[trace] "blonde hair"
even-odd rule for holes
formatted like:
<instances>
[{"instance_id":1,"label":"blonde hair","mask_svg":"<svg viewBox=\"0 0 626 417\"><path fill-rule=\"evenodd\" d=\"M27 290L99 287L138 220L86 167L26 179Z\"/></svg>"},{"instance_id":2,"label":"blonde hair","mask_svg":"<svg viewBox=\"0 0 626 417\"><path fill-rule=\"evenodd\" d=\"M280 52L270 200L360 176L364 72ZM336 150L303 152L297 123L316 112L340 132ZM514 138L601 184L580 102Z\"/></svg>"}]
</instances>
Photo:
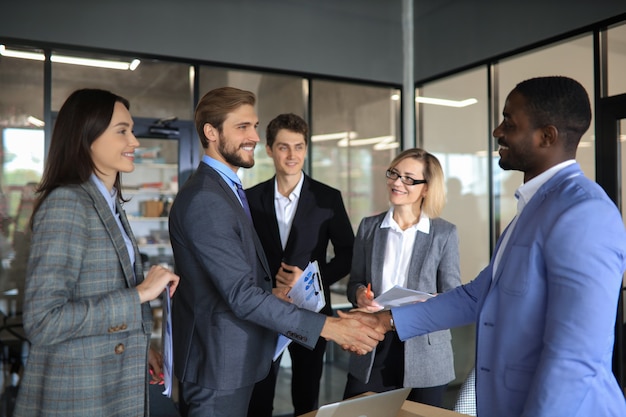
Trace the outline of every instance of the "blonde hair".
<instances>
[{"instance_id":1,"label":"blonde hair","mask_svg":"<svg viewBox=\"0 0 626 417\"><path fill-rule=\"evenodd\" d=\"M439 161L435 156L420 148L411 148L402 152L393 159L388 169L394 169L399 163L405 159L410 158L414 159L423 163L424 167L423 172L424 178L427 182L428 190L422 201L422 205L421 209L428 217L433 219L439 217L445 206L446 199L445 192L445 187L443 170Z\"/></svg>"}]
</instances>

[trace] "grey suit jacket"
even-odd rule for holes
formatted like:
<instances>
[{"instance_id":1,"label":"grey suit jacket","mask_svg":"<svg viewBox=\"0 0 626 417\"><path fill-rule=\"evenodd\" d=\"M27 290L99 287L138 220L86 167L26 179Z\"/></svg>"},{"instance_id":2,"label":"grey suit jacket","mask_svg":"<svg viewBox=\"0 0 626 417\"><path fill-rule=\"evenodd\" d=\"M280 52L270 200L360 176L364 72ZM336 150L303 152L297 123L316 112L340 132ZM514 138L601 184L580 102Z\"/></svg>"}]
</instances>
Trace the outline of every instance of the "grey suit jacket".
<instances>
[{"instance_id":1,"label":"grey suit jacket","mask_svg":"<svg viewBox=\"0 0 626 417\"><path fill-rule=\"evenodd\" d=\"M104 198L94 184L89 181L84 184L57 188L46 198L35 216L25 289L24 329L32 345L19 391L15 416L132 416L147 415L147 349L152 326L151 310L148 303L140 304L138 292L134 288L134 276L142 280L141 262L132 265L120 230ZM134 239L125 215L118 206L122 222L128 235ZM137 261L141 257L134 244Z\"/></svg>"},{"instance_id":2,"label":"grey suit jacket","mask_svg":"<svg viewBox=\"0 0 626 417\"><path fill-rule=\"evenodd\" d=\"M430 219L430 232L426 234L421 232L417 233L409 266L407 288L430 293L442 293L460 285L460 274L458 240L456 226L440 218ZM404 347L405 366L404 387L428 387L446 384L455 378L450 330L444 330L406 340ZM347 293L349 299L356 307L356 291L360 285L371 283L374 294L381 295L382 276L385 250L389 228L379 228L387 212L375 216L364 218L360 223L355 242L352 266ZM349 372L364 383L369 380L374 351L366 356L350 356Z\"/></svg>"},{"instance_id":3,"label":"grey suit jacket","mask_svg":"<svg viewBox=\"0 0 626 417\"><path fill-rule=\"evenodd\" d=\"M251 385L265 377L271 364L278 332L309 348L314 348L325 321L324 315L298 309L293 305L278 299L271 294L272 280L263 250L253 226L231 188L214 169L202 162L195 172L181 189L171 208L169 226L176 267L181 279L173 300L174 369L178 379L211 389L228 390Z\"/></svg>"}]
</instances>

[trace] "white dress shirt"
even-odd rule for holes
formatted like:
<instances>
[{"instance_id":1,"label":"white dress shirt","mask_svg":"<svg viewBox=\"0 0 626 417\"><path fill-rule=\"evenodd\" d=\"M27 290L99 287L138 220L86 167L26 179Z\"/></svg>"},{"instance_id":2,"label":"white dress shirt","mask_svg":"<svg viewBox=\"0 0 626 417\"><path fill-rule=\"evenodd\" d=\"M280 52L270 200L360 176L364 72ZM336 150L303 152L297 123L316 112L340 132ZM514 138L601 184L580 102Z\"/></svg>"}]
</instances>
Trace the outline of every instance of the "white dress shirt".
<instances>
[{"instance_id":1,"label":"white dress shirt","mask_svg":"<svg viewBox=\"0 0 626 417\"><path fill-rule=\"evenodd\" d=\"M275 200L274 198L276 216L277 220L282 247L284 250L288 239L293 220L298 204L304 179L304 174L302 174L298 183L292 192L287 197L282 195L279 191L277 182L275 179Z\"/></svg>"},{"instance_id":2,"label":"white dress shirt","mask_svg":"<svg viewBox=\"0 0 626 417\"><path fill-rule=\"evenodd\" d=\"M408 280L408 270L412 255L415 240L418 232L429 234L430 228L430 219L422 211L419 222L403 231L393 218L394 207L390 208L382 222L380 228L389 228L385 251L383 270L381 294L387 291L396 285L406 287Z\"/></svg>"},{"instance_id":3,"label":"white dress shirt","mask_svg":"<svg viewBox=\"0 0 626 417\"><path fill-rule=\"evenodd\" d=\"M560 171L564 168L576 162L573 160L568 160L552 167L542 173L529 181L523 184L516 190L515 195L517 199L517 212L507 229L494 260L492 274L492 279L494 278L501 259L502 254L515 227L518 219L522 211L525 206L537 192L539 188Z\"/></svg>"}]
</instances>

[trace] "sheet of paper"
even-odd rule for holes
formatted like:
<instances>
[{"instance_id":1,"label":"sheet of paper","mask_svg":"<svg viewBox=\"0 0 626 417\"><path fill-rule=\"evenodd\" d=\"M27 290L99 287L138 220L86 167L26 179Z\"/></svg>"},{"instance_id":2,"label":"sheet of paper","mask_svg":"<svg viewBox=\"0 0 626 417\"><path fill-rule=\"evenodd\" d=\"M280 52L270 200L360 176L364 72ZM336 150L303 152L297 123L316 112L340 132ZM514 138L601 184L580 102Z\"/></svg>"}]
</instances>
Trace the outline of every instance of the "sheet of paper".
<instances>
[{"instance_id":1,"label":"sheet of paper","mask_svg":"<svg viewBox=\"0 0 626 417\"><path fill-rule=\"evenodd\" d=\"M321 278L317 261L309 262L307 267L291 289L287 295L291 298L293 304L299 307L312 311L318 312L326 305L326 301L324 295ZM279 336L273 360L276 360L291 343L290 339L281 334Z\"/></svg>"},{"instance_id":2,"label":"sheet of paper","mask_svg":"<svg viewBox=\"0 0 626 417\"><path fill-rule=\"evenodd\" d=\"M171 307L171 300L169 296L170 291L168 284L163 295L163 319L162 328L163 360L164 388L163 395L171 398L172 388L173 352Z\"/></svg>"},{"instance_id":3,"label":"sheet of paper","mask_svg":"<svg viewBox=\"0 0 626 417\"><path fill-rule=\"evenodd\" d=\"M374 299L379 305L383 306L384 309L388 309L406 304L424 301L434 296L431 294L415 290L404 288L397 285Z\"/></svg>"}]
</instances>

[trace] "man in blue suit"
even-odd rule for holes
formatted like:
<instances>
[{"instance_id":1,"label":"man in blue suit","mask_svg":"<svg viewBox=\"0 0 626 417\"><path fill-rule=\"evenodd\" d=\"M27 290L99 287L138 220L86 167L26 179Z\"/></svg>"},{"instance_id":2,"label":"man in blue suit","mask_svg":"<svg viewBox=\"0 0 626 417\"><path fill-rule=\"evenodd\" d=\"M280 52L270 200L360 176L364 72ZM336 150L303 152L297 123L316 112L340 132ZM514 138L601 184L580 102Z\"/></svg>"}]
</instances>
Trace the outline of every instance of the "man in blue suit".
<instances>
[{"instance_id":1,"label":"man in blue suit","mask_svg":"<svg viewBox=\"0 0 626 417\"><path fill-rule=\"evenodd\" d=\"M621 216L615 205L598 185L584 176L574 157L580 138L590 125L591 109L586 91L577 81L564 77L542 77L528 80L517 85L507 98L503 112L504 120L493 132L499 146L500 166L506 170L518 170L524 172L524 183L517 189L518 213L499 239L491 262L473 281L425 302L396 308L377 314L381 324L396 330L402 340L433 331L476 323L476 389L477 415L481 417L626 416L626 400L611 370L616 309L626 263L626 234Z\"/></svg>"}]
</instances>

